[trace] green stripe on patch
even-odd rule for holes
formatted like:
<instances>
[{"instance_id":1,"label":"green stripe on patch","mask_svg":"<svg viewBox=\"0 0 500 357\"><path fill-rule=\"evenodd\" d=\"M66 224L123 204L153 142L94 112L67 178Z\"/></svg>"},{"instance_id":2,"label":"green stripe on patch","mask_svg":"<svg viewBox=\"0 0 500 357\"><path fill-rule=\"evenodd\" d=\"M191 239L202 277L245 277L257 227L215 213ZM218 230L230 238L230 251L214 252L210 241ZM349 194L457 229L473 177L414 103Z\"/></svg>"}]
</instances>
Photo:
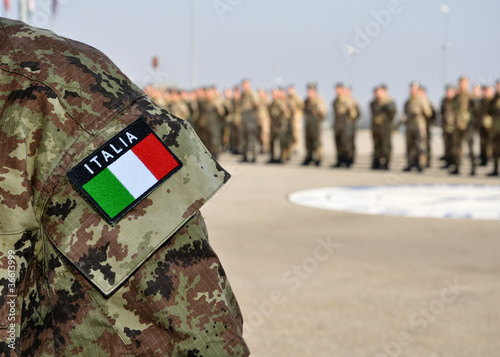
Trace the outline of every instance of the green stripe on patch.
<instances>
[{"instance_id":1,"label":"green stripe on patch","mask_svg":"<svg viewBox=\"0 0 500 357\"><path fill-rule=\"evenodd\" d=\"M129 192L111 172L107 167L105 170L100 173L82 187L112 219L113 218L128 206L136 200Z\"/></svg>"}]
</instances>

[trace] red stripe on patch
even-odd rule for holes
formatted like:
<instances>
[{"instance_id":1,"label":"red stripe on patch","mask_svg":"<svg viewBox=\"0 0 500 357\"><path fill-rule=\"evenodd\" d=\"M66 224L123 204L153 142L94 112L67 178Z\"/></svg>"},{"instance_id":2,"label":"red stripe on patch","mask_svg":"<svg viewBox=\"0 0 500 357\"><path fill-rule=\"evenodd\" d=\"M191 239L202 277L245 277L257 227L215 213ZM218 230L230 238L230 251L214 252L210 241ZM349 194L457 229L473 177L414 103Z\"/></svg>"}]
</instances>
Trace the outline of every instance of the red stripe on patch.
<instances>
[{"instance_id":1,"label":"red stripe on patch","mask_svg":"<svg viewBox=\"0 0 500 357\"><path fill-rule=\"evenodd\" d=\"M132 150L157 179L160 180L167 175L179 165L178 163L172 155L153 134L149 134L148 136L132 148Z\"/></svg>"}]
</instances>

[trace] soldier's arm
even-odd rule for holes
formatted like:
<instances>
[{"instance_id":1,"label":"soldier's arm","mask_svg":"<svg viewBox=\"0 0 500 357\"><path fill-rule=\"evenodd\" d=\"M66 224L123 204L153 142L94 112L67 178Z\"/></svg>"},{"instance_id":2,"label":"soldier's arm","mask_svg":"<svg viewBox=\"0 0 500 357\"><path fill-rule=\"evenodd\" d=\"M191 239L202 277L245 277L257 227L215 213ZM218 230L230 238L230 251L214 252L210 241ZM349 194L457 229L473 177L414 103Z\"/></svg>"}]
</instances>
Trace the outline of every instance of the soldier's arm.
<instances>
[{"instance_id":1,"label":"soldier's arm","mask_svg":"<svg viewBox=\"0 0 500 357\"><path fill-rule=\"evenodd\" d=\"M355 120L359 119L361 115L361 110L357 102L355 101L353 101L353 108L351 110L351 117Z\"/></svg>"},{"instance_id":2,"label":"soldier's arm","mask_svg":"<svg viewBox=\"0 0 500 357\"><path fill-rule=\"evenodd\" d=\"M394 121L393 120L396 114L397 110L395 103L392 101L387 104L386 103L385 109L389 118L390 121Z\"/></svg>"}]
</instances>

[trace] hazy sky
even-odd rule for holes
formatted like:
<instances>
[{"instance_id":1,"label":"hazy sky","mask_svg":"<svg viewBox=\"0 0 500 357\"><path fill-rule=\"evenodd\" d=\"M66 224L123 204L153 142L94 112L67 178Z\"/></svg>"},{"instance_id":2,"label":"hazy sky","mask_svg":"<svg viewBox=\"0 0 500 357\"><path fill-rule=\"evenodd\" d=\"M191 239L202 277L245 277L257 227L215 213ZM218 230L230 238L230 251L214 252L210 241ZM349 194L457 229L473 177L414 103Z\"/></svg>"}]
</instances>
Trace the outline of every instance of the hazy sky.
<instances>
[{"instance_id":1,"label":"hazy sky","mask_svg":"<svg viewBox=\"0 0 500 357\"><path fill-rule=\"evenodd\" d=\"M443 61L446 16L449 16L451 40L449 67L449 77L454 83L459 75L467 74L474 80L493 83L500 75L500 46L497 37L500 32L500 2L496 0L313 0L195 0L197 85L216 84L221 88L235 84L243 77L252 78L254 86L272 87L280 77L283 85L294 83L303 95L306 81L317 80L321 94L330 102L333 96L333 86L338 80L351 84L355 95L364 106L371 97L372 86L384 81L400 106L407 95L408 82L419 80L428 87L431 98L436 102L441 98L444 78ZM36 0L37 7L30 20L31 25L49 28L58 34L85 42L103 51L130 77L141 86L149 82L163 81L186 88L190 88L190 0L107 0L60 0L56 14L52 17L51 0ZM17 0L11 0L12 8L7 14L2 8L0 15L17 19ZM155 75L151 68L151 59L155 54L160 58L160 66ZM443 4L449 5L449 15L445 15L440 9ZM356 53L348 55L348 47Z\"/></svg>"}]
</instances>

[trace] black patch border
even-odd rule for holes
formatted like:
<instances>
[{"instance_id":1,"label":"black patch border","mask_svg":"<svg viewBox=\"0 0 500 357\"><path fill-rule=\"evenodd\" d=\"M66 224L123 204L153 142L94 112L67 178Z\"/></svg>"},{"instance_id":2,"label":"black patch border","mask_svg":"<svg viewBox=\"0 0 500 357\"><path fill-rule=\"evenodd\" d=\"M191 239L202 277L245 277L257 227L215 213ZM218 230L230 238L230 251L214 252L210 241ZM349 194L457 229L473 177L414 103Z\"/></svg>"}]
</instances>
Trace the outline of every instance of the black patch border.
<instances>
[{"instance_id":1,"label":"black patch border","mask_svg":"<svg viewBox=\"0 0 500 357\"><path fill-rule=\"evenodd\" d=\"M66 173L67 178L72 186L86 202L90 204L95 211L108 223L113 226L122 219L134 208L169 178L183 167L183 163L178 158L166 145L146 122L144 118L140 117L118 133L82 160ZM140 129L148 131L148 135L153 134L163 146L172 156L178 165L164 177L139 197L121 211L115 217L110 217L91 196L81 187L89 181L82 183L81 177L79 173L80 170L85 170L84 165L89 162L91 158L106 147L110 145L127 131L135 126L141 126ZM110 161L105 168L100 171L101 172L128 151L132 149L131 147L121 155ZM138 142L139 142L147 136L143 136ZM99 174L97 172L94 177Z\"/></svg>"}]
</instances>

